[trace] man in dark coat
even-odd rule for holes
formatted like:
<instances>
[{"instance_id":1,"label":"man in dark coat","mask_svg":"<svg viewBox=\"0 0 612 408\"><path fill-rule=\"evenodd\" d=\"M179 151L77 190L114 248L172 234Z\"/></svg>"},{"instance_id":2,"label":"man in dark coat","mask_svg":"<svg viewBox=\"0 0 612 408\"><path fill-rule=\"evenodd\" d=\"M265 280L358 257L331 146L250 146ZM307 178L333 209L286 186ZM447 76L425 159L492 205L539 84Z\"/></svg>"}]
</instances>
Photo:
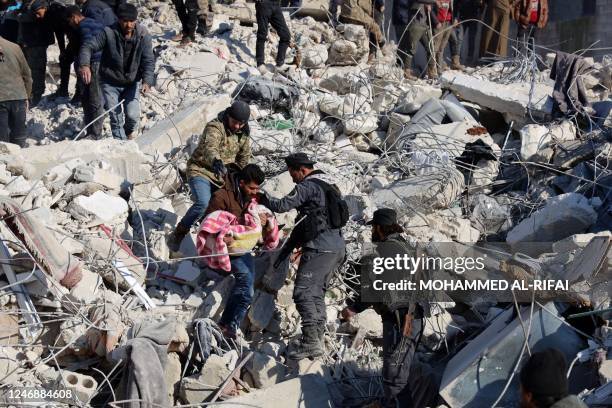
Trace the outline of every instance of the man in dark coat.
<instances>
[{"instance_id":1,"label":"man in dark coat","mask_svg":"<svg viewBox=\"0 0 612 408\"><path fill-rule=\"evenodd\" d=\"M105 102L105 108L110 111L109 115L113 137L120 139L133 139L137 133L140 114L140 106L139 102L140 92L147 93L154 84L154 68L155 64L152 46L151 37L144 26L137 23L138 12L135 6L131 4L123 4L118 9L117 13L119 22L112 27L107 27L97 35L89 40L81 47L79 59L80 71L84 84L91 83L91 66L92 55L101 51L100 68L100 76L102 92Z\"/></svg>"}]
</instances>

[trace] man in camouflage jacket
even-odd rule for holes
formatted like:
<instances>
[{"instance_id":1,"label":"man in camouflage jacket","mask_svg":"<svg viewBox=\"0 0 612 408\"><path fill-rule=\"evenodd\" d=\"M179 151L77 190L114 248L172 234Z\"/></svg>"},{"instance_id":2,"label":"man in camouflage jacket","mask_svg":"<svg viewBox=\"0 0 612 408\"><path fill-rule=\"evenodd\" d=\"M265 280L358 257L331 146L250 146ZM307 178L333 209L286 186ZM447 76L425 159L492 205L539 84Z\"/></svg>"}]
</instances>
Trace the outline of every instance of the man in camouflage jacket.
<instances>
[{"instance_id":1,"label":"man in camouflage jacket","mask_svg":"<svg viewBox=\"0 0 612 408\"><path fill-rule=\"evenodd\" d=\"M213 191L223 186L227 170L225 166L232 163L241 168L247 165L251 156L248 121L250 114L250 108L245 102L236 101L215 119L207 124L196 149L187 163L187 173L189 185L194 198L194 202L169 238L168 245L171 250L177 252L183 239L193 225L202 218L206 210Z\"/></svg>"}]
</instances>

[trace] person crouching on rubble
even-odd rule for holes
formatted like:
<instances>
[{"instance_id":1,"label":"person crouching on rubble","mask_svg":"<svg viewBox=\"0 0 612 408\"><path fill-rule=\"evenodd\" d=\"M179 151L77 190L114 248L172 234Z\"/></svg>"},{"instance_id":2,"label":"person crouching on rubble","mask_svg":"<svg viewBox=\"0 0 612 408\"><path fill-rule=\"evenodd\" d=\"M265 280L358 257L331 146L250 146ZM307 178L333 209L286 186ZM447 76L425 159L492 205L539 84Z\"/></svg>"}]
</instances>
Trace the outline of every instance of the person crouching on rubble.
<instances>
[{"instance_id":1,"label":"person crouching on rubble","mask_svg":"<svg viewBox=\"0 0 612 408\"><path fill-rule=\"evenodd\" d=\"M105 103L105 109L109 110L111 129L113 137L122 140L135 138L140 117L140 92L147 93L154 84L154 76L155 60L152 49L152 39L145 27L137 23L138 13L137 8L131 4L123 4L117 9L118 24L106 28L96 36L87 41L81 46L79 58L80 73L84 84L90 84L92 75L91 68L92 57L97 52L102 51L99 69L101 88Z\"/></svg>"},{"instance_id":2,"label":"person crouching on rubble","mask_svg":"<svg viewBox=\"0 0 612 408\"><path fill-rule=\"evenodd\" d=\"M520 395L521 399L520 404L520 408L586 408L587 406L575 396L569 394L567 374L567 363L564 355L558 350L550 348L540 352L533 353L521 370L520 375Z\"/></svg>"},{"instance_id":3,"label":"person crouching on rubble","mask_svg":"<svg viewBox=\"0 0 612 408\"><path fill-rule=\"evenodd\" d=\"M212 193L215 189L224 187L225 177L227 172L226 165L234 163L240 168L246 167L251 157L251 152L248 121L250 116L250 110L249 105L242 101L236 101L228 108L219 114L217 118L206 125L198 145L187 164L187 176L191 192L194 198L194 202L168 239L168 246L171 251L178 252L182 241L192 226L202 218L207 208Z\"/></svg>"},{"instance_id":4,"label":"person crouching on rubble","mask_svg":"<svg viewBox=\"0 0 612 408\"><path fill-rule=\"evenodd\" d=\"M225 176L223 187L215 191L206 210L206 216L217 211L224 211L232 214L239 220L238 224L244 224L244 215L247 211L249 205L253 199L258 201L263 198L259 193L259 188L266 178L263 172L256 164L248 164L237 173L230 169ZM254 284L255 276L252 253L247 253L242 255L231 257L231 272L234 277L234 284L224 311L218 324L223 334L227 337L235 339L237 330L245 316L254 294ZM235 239L228 235L224 239L227 246L231 247ZM260 214L260 221L263 229L267 223L267 216Z\"/></svg>"},{"instance_id":5,"label":"person crouching on rubble","mask_svg":"<svg viewBox=\"0 0 612 408\"><path fill-rule=\"evenodd\" d=\"M391 291L376 303L362 301L354 302L342 310L341 314L344 320L350 320L357 314L372 306L383 319L383 382L384 398L381 406L387 408L436 406L437 384L432 374L427 372L424 365L412 363L418 339L423 327L422 320L425 308L411 298L407 298L400 292ZM414 252L402 236L403 228L398 224L396 211L389 208L380 208L374 212L373 219L369 223L372 227L372 241L375 245L374 253L366 255L360 262L364 265L371 265L371 260L375 257L389 257Z\"/></svg>"},{"instance_id":6,"label":"person crouching on rubble","mask_svg":"<svg viewBox=\"0 0 612 408\"><path fill-rule=\"evenodd\" d=\"M344 24L355 24L363 26L369 33L369 50L368 63L370 64L375 60L377 49L385 46L385 41L383 33L379 24L374 17L374 13L375 9L382 13L384 9L384 1L380 0L345 0L342 2L339 21Z\"/></svg>"},{"instance_id":7,"label":"person crouching on rubble","mask_svg":"<svg viewBox=\"0 0 612 408\"><path fill-rule=\"evenodd\" d=\"M314 168L315 162L309 159L305 153L294 153L285 158L288 170L296 186L291 193L280 199L266 197L262 204L277 213L284 213L294 209L298 210L296 225L291 235L285 244L275 263L275 268L281 259L286 258L294 248L301 248L302 253L296 276L293 297L297 310L301 317L302 335L301 341L289 350L288 357L297 360L309 357L318 357L324 354L322 343L327 320L324 296L333 271L340 266L345 256L345 243L340 229L348 219L348 209L331 177L323 172Z\"/></svg>"}]
</instances>

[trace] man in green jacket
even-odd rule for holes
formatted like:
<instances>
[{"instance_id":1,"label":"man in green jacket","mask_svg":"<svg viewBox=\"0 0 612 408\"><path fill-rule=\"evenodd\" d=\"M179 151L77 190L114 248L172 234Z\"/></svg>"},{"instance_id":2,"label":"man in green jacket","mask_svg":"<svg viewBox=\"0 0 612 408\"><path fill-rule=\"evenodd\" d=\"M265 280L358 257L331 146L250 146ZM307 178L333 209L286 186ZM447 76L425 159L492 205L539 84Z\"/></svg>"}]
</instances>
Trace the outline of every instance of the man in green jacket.
<instances>
[{"instance_id":1,"label":"man in green jacket","mask_svg":"<svg viewBox=\"0 0 612 408\"><path fill-rule=\"evenodd\" d=\"M249 105L241 101L236 101L228 108L219 114L218 118L208 123L204 130L197 148L189 160L187 166L187 175L194 202L168 239L168 245L171 250L177 252L183 239L190 229L204 214L208 206L213 190L223 187L226 173L226 164L235 163L240 169L247 165L251 156L248 121L250 116L250 110Z\"/></svg>"},{"instance_id":2,"label":"man in green jacket","mask_svg":"<svg viewBox=\"0 0 612 408\"><path fill-rule=\"evenodd\" d=\"M32 79L30 69L23 53L19 46L0 37L0 141L13 143L24 147L26 135L26 120L27 102L32 90Z\"/></svg>"}]
</instances>

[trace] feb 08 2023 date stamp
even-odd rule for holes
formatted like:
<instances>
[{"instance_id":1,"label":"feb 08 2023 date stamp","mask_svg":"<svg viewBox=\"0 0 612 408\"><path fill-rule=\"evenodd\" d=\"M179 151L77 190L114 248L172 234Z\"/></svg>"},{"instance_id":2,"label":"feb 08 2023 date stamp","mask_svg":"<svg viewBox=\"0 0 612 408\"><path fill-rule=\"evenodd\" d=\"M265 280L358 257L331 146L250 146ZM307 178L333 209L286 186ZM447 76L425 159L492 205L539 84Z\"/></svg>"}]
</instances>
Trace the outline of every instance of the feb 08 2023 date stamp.
<instances>
[{"instance_id":1,"label":"feb 08 2023 date stamp","mask_svg":"<svg viewBox=\"0 0 612 408\"><path fill-rule=\"evenodd\" d=\"M64 388L50 389L39 387L27 387L11 386L13 387L0 388L0 407L13 405L18 406L22 406L26 405L52 407L54 403L68 404L76 402L76 396L73 390Z\"/></svg>"}]
</instances>

